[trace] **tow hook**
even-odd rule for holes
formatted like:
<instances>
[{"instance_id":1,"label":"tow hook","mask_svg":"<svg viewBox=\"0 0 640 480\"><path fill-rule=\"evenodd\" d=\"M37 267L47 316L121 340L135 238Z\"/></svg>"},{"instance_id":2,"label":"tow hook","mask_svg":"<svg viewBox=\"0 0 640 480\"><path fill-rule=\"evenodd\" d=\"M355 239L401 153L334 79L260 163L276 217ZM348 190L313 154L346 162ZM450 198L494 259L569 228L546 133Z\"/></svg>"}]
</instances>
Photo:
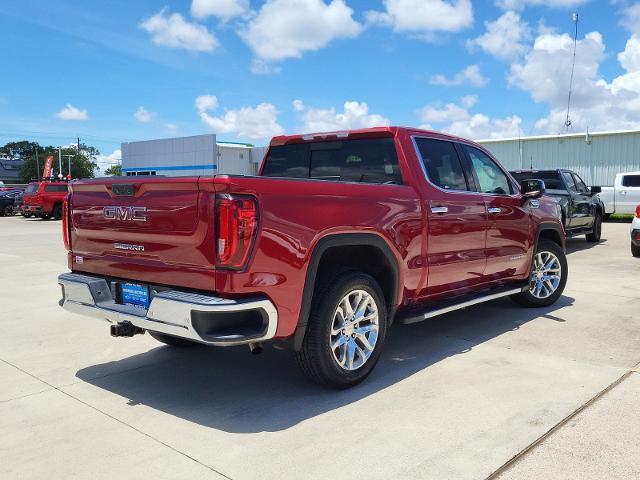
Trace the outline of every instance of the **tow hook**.
<instances>
[{"instance_id":1,"label":"tow hook","mask_svg":"<svg viewBox=\"0 0 640 480\"><path fill-rule=\"evenodd\" d=\"M110 333L112 337L132 337L137 334L144 334L145 330L139 327L135 327L132 323L128 322L121 322L123 323L112 324L110 327Z\"/></svg>"},{"instance_id":2,"label":"tow hook","mask_svg":"<svg viewBox=\"0 0 640 480\"><path fill-rule=\"evenodd\" d=\"M260 343L249 343L249 347L250 351L253 355L258 355L262 353L263 349L262 344Z\"/></svg>"}]
</instances>

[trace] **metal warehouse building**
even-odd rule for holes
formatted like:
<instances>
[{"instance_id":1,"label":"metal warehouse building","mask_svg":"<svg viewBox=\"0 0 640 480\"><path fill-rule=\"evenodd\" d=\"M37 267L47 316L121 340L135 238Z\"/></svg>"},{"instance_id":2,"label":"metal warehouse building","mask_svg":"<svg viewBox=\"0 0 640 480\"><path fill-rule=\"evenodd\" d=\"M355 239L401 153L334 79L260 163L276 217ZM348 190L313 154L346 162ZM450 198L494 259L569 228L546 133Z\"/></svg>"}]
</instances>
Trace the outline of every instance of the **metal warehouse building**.
<instances>
[{"instance_id":1,"label":"metal warehouse building","mask_svg":"<svg viewBox=\"0 0 640 480\"><path fill-rule=\"evenodd\" d=\"M483 140L477 141L491 151L509 170L534 168L543 169L567 168L576 171L588 185L612 186L617 173L640 170L640 131L616 131L611 132L572 134L528 137L494 140Z\"/></svg>"},{"instance_id":2,"label":"metal warehouse building","mask_svg":"<svg viewBox=\"0 0 640 480\"><path fill-rule=\"evenodd\" d=\"M265 148L256 148L249 144L228 142L216 142L216 134L194 136L122 143L121 147L122 157L122 168L123 174L128 176L141 175L157 175L178 176L228 174L256 175Z\"/></svg>"}]
</instances>

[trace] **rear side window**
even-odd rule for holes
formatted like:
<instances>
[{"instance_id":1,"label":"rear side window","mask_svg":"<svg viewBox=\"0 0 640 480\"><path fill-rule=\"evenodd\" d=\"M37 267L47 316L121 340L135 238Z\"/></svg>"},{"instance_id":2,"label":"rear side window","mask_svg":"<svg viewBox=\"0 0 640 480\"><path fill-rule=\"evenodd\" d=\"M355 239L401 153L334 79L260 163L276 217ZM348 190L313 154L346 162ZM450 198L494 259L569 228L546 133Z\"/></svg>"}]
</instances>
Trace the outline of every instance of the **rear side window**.
<instances>
[{"instance_id":1,"label":"rear side window","mask_svg":"<svg viewBox=\"0 0 640 480\"><path fill-rule=\"evenodd\" d=\"M431 183L445 190L468 190L467 182L465 177L460 159L453 143L434 139L417 138L416 143L428 178Z\"/></svg>"},{"instance_id":2,"label":"rear side window","mask_svg":"<svg viewBox=\"0 0 640 480\"><path fill-rule=\"evenodd\" d=\"M579 193L578 192L573 176L568 172L562 172L562 175L569 191L571 191L575 193Z\"/></svg>"},{"instance_id":3,"label":"rear side window","mask_svg":"<svg viewBox=\"0 0 640 480\"><path fill-rule=\"evenodd\" d=\"M45 192L66 192L68 191L68 187L65 183L61 185L46 185L44 189Z\"/></svg>"},{"instance_id":4,"label":"rear side window","mask_svg":"<svg viewBox=\"0 0 640 480\"><path fill-rule=\"evenodd\" d=\"M308 178L323 180L368 183L389 183L398 184L402 183L394 141L391 137L382 139L350 140L334 142L318 142L271 147L264 165L262 176L273 177Z\"/></svg>"},{"instance_id":5,"label":"rear side window","mask_svg":"<svg viewBox=\"0 0 640 480\"><path fill-rule=\"evenodd\" d=\"M625 175L623 178L622 185L625 187L640 187L640 175Z\"/></svg>"}]
</instances>

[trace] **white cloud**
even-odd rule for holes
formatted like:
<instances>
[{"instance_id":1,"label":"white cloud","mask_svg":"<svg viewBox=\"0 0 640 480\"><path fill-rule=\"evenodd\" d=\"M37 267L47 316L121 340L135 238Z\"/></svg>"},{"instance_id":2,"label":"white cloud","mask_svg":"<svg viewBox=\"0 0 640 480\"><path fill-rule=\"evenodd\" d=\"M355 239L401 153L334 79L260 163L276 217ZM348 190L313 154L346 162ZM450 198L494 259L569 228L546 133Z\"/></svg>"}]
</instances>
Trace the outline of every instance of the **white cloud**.
<instances>
[{"instance_id":1,"label":"white cloud","mask_svg":"<svg viewBox=\"0 0 640 480\"><path fill-rule=\"evenodd\" d=\"M469 27L473 24L473 12L471 0L383 0L385 11L369 11L364 14L368 23L392 27L396 32L406 32L429 37L435 32L457 32Z\"/></svg>"},{"instance_id":2,"label":"white cloud","mask_svg":"<svg viewBox=\"0 0 640 480\"><path fill-rule=\"evenodd\" d=\"M202 19L212 16L218 17L225 21L233 17L244 15L249 11L249 0L192 0L191 9L192 16Z\"/></svg>"},{"instance_id":3,"label":"white cloud","mask_svg":"<svg viewBox=\"0 0 640 480\"><path fill-rule=\"evenodd\" d=\"M121 163L121 157L122 157L120 149L115 149L111 154L107 155L101 154L96 156L95 161L101 171L103 171L114 165Z\"/></svg>"},{"instance_id":4,"label":"white cloud","mask_svg":"<svg viewBox=\"0 0 640 480\"><path fill-rule=\"evenodd\" d=\"M225 110L221 116L215 116L210 113L218 107L217 97L210 95L204 95L196 98L195 105L201 120L217 134L234 133L239 137L253 139L266 139L283 133L284 129L277 122L278 112L274 105L269 103L261 103L254 107L242 107L236 110Z\"/></svg>"},{"instance_id":5,"label":"white cloud","mask_svg":"<svg viewBox=\"0 0 640 480\"><path fill-rule=\"evenodd\" d=\"M70 104L66 104L66 105L63 109L56 113L56 117L62 120L81 121L89 120L88 114L87 110L82 110Z\"/></svg>"},{"instance_id":6,"label":"white cloud","mask_svg":"<svg viewBox=\"0 0 640 480\"><path fill-rule=\"evenodd\" d=\"M369 113L369 108L367 104L363 102L351 101L345 101L342 112L336 112L335 108L324 109L311 107L307 107L301 100L295 100L293 103L294 110L301 113L303 124L301 128L306 132L319 132L345 130L389 125L391 121L381 115Z\"/></svg>"},{"instance_id":7,"label":"white cloud","mask_svg":"<svg viewBox=\"0 0 640 480\"><path fill-rule=\"evenodd\" d=\"M634 34L627 42L625 50L617 56L626 73L607 81L599 71L600 65L605 58L605 47L601 34L597 32L591 32L578 42L570 117L572 131L628 129L640 128L640 41ZM548 115L537 120L535 124L536 129L547 133L556 133L565 131L566 110L573 49L573 39L567 34L543 33L536 38L533 49L519 62L512 65L510 83L529 93L534 101L548 105L550 110Z\"/></svg>"},{"instance_id":8,"label":"white cloud","mask_svg":"<svg viewBox=\"0 0 640 480\"><path fill-rule=\"evenodd\" d=\"M567 8L582 5L590 0L497 0L496 3L498 7L508 10L521 10L528 6L539 6L559 8Z\"/></svg>"},{"instance_id":9,"label":"white cloud","mask_svg":"<svg viewBox=\"0 0 640 480\"><path fill-rule=\"evenodd\" d=\"M290 58L300 58L305 52L319 50L335 39L356 37L361 31L363 27L352 18L353 10L347 6L344 0L333 0L328 4L321 0L267 0L256 14L238 33L251 49L256 57L253 68L254 73L272 73L270 63Z\"/></svg>"},{"instance_id":10,"label":"white cloud","mask_svg":"<svg viewBox=\"0 0 640 480\"><path fill-rule=\"evenodd\" d=\"M194 51L213 51L219 46L219 42L214 35L210 33L206 27L197 23L187 21L181 14L177 13L170 14L164 9L148 18L141 23L139 26L150 34L154 43L161 46L183 49Z\"/></svg>"},{"instance_id":11,"label":"white cloud","mask_svg":"<svg viewBox=\"0 0 640 480\"><path fill-rule=\"evenodd\" d=\"M457 73L453 78L449 79L445 75L439 74L432 77L430 81L431 85L451 86L470 85L476 87L483 87L488 83L488 79L483 76L478 65L470 65L463 70Z\"/></svg>"},{"instance_id":12,"label":"white cloud","mask_svg":"<svg viewBox=\"0 0 640 480\"><path fill-rule=\"evenodd\" d=\"M150 122L154 119L157 114L156 113L147 111L144 107L140 106L134 113L133 115L136 120L142 123L146 123Z\"/></svg>"},{"instance_id":13,"label":"white cloud","mask_svg":"<svg viewBox=\"0 0 640 480\"><path fill-rule=\"evenodd\" d=\"M503 15L493 22L485 22L486 33L474 39L467 42L468 47L472 48L476 46L480 48L486 53L502 60L512 60L520 56L530 48L523 43L531 38L531 32L527 23L521 19L520 15L512 11L507 11Z\"/></svg>"},{"instance_id":14,"label":"white cloud","mask_svg":"<svg viewBox=\"0 0 640 480\"><path fill-rule=\"evenodd\" d=\"M461 99L461 104L450 103L443 106L437 105L428 105L422 109L419 116L423 123L420 128L428 130L438 130L465 138L476 139L501 138L518 136L522 122L521 118L515 115L504 118L492 118L480 113L472 113L468 110L477 103L477 96L468 96Z\"/></svg>"},{"instance_id":15,"label":"white cloud","mask_svg":"<svg viewBox=\"0 0 640 480\"><path fill-rule=\"evenodd\" d=\"M620 22L626 29L633 33L640 33L640 3L635 3L621 10L620 14L622 18Z\"/></svg>"},{"instance_id":16,"label":"white cloud","mask_svg":"<svg viewBox=\"0 0 640 480\"><path fill-rule=\"evenodd\" d=\"M174 133L178 130L178 126L176 124L172 123L166 123L164 126L165 130L170 133Z\"/></svg>"}]
</instances>

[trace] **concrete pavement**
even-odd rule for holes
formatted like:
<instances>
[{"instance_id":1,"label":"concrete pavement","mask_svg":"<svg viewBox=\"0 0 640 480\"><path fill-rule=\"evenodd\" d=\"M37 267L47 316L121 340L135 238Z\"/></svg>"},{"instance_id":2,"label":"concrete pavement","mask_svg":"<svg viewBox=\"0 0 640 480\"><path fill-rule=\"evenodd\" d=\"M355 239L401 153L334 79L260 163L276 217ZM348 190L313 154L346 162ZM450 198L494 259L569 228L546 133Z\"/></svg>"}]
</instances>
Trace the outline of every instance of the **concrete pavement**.
<instances>
[{"instance_id":1,"label":"concrete pavement","mask_svg":"<svg viewBox=\"0 0 640 480\"><path fill-rule=\"evenodd\" d=\"M172 478L201 478L266 479L335 477L484 479L640 362L640 296L637 284L640 263L629 254L628 224L605 224L602 244L593 245L580 238L570 240L570 277L565 294L555 307L529 311L504 300L453 313L430 322L392 328L380 365L363 385L345 392L326 391L309 384L299 373L289 352L266 348L262 356L251 356L246 348L176 350L159 344L147 335L126 339L109 338L107 324L66 313L56 305L60 294L55 277L66 268L66 256L61 243L59 222L0 217L0 269L4 286L0 291L0 432L0 478ZM534 450L504 474L525 479L515 468L534 456ZM539 470L534 467L537 478L558 478ZM640 429L632 425L628 433L640 434Z\"/></svg>"}]
</instances>

